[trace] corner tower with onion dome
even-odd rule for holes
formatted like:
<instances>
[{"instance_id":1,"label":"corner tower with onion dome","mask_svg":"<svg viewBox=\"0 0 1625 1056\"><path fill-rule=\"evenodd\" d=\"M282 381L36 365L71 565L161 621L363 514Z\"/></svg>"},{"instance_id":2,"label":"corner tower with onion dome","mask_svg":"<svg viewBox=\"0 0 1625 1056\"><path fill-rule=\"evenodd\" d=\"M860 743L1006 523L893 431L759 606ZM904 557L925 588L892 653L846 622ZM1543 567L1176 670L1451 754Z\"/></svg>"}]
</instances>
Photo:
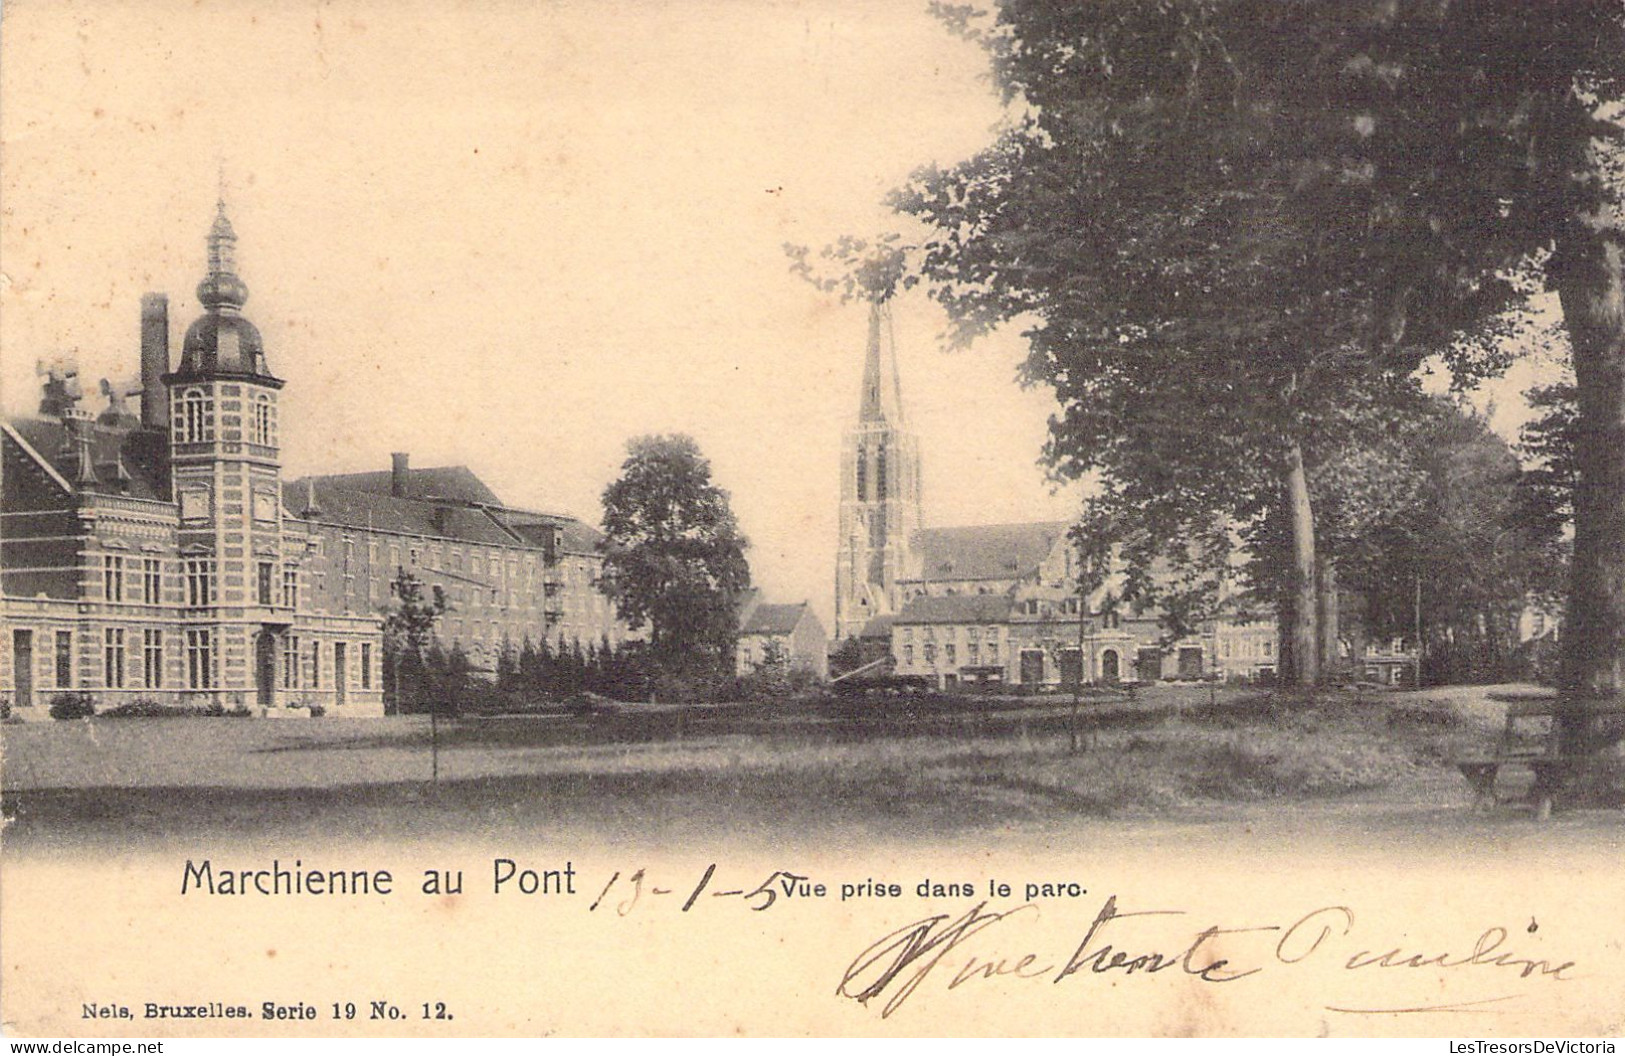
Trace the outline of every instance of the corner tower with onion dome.
<instances>
[{"instance_id":1,"label":"corner tower with onion dome","mask_svg":"<svg viewBox=\"0 0 1625 1056\"><path fill-rule=\"evenodd\" d=\"M196 290L204 312L186 331L178 368L163 377L169 398L171 475L179 516L178 537L183 607L192 624L183 631L188 683L198 685L254 686L258 704L270 706L283 679L278 678L279 657L299 649L291 631L298 605L299 554L285 544L278 432L278 398L284 382L271 373L259 331L243 313L249 290L236 272L236 237L222 199L208 236L207 272Z\"/></svg>"}]
</instances>

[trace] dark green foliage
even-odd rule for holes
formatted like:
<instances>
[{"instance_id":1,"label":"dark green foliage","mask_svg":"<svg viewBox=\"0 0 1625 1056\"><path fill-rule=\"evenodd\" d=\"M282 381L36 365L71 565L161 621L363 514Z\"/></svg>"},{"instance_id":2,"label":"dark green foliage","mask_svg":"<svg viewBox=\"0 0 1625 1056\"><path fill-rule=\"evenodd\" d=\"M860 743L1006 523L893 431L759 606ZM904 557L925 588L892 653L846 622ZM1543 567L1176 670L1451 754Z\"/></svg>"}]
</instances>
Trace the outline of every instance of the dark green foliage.
<instances>
[{"instance_id":1,"label":"dark green foliage","mask_svg":"<svg viewBox=\"0 0 1625 1056\"><path fill-rule=\"evenodd\" d=\"M1532 466L1522 474L1521 516L1531 529L1554 535L1573 525L1574 495L1579 473L1576 457L1579 427L1577 393L1574 384L1560 383L1533 388L1525 394L1536 416L1521 429L1519 452Z\"/></svg>"},{"instance_id":2,"label":"dark green foliage","mask_svg":"<svg viewBox=\"0 0 1625 1056\"><path fill-rule=\"evenodd\" d=\"M855 275L883 274L879 296L908 283L895 262L912 258L964 341L1008 320L1031 319L1026 380L1052 386L1060 400L1047 455L1060 476L1101 480L1100 514L1142 571L1159 559L1215 577L1223 564L1220 525L1238 523L1277 537L1290 525L1295 557L1280 598L1296 632L1314 598L1315 547L1323 518L1342 519L1325 501L1351 461L1380 466L1381 434L1414 389L1409 376L1427 355L1442 354L1460 384L1501 369L1517 310L1543 280L1558 292L1573 350L1580 416L1567 684L1595 696L1617 693L1625 646L1625 340L1620 124L1625 68L1625 6L1613 0L1534 4L1521 0L1370 0L1317 4L1288 0L1102 0L1092 3L1004 0L990 13L969 5L934 4L949 28L985 46L1012 117L994 144L963 164L920 172L893 204L930 225L920 245L849 240L825 252ZM1319 495L1302 498L1300 465Z\"/></svg>"},{"instance_id":3,"label":"dark green foliage","mask_svg":"<svg viewBox=\"0 0 1625 1056\"><path fill-rule=\"evenodd\" d=\"M652 675L645 643L632 641L615 648L606 638L584 650L574 646L555 651L545 642L524 641L511 668L501 669L495 686L480 689L469 706L484 712L517 713L554 710L583 693L623 701L648 700Z\"/></svg>"},{"instance_id":4,"label":"dark green foliage","mask_svg":"<svg viewBox=\"0 0 1625 1056\"><path fill-rule=\"evenodd\" d=\"M1366 629L1376 638L1415 637L1418 595L1425 655L1424 682L1492 681L1519 673L1518 620L1527 602L1552 598L1563 588L1563 543L1556 526L1526 519L1519 463L1509 446L1491 431L1484 418L1437 399L1406 426L1403 465L1414 473L1413 496L1392 515L1382 518L1345 544L1341 569L1343 584L1364 597Z\"/></svg>"},{"instance_id":5,"label":"dark green foliage","mask_svg":"<svg viewBox=\"0 0 1625 1056\"><path fill-rule=\"evenodd\" d=\"M861 666L864 662L861 644L856 637L847 637L829 654L829 673L831 678L838 677Z\"/></svg>"},{"instance_id":6,"label":"dark green foliage","mask_svg":"<svg viewBox=\"0 0 1625 1056\"><path fill-rule=\"evenodd\" d=\"M51 718L58 720L68 720L88 718L96 714L94 698L91 694L80 692L59 693L51 699L48 709Z\"/></svg>"},{"instance_id":7,"label":"dark green foliage","mask_svg":"<svg viewBox=\"0 0 1625 1056\"><path fill-rule=\"evenodd\" d=\"M718 671L732 658L738 598L751 582L744 552L748 542L739 532L726 492L711 481L710 465L691 438L679 435L643 437L630 442L621 477L604 490L604 561L600 589L615 602L618 614L634 630L650 627L650 649L661 664L675 673L690 669ZM572 668L584 672L587 662L577 645Z\"/></svg>"},{"instance_id":8,"label":"dark green foliage","mask_svg":"<svg viewBox=\"0 0 1625 1056\"><path fill-rule=\"evenodd\" d=\"M403 568L398 570L392 589L394 605L384 622L383 635L386 704L391 710L401 713L425 713L433 708L430 671L427 662L427 653L434 644L436 623L445 609L444 596L438 592L431 596L427 594L421 581Z\"/></svg>"},{"instance_id":9,"label":"dark green foliage","mask_svg":"<svg viewBox=\"0 0 1625 1056\"><path fill-rule=\"evenodd\" d=\"M165 704L150 698L140 698L109 708L97 713L98 718L173 718L196 717L218 717L226 714L224 707L217 702L204 705L187 705Z\"/></svg>"},{"instance_id":10,"label":"dark green foliage","mask_svg":"<svg viewBox=\"0 0 1625 1056\"><path fill-rule=\"evenodd\" d=\"M472 665L458 643L449 650L443 648L438 641L431 641L420 658L414 653L403 653L399 661L399 676L402 693L398 706L401 714L432 714L442 717L454 717L479 705L483 684L472 675Z\"/></svg>"}]
</instances>

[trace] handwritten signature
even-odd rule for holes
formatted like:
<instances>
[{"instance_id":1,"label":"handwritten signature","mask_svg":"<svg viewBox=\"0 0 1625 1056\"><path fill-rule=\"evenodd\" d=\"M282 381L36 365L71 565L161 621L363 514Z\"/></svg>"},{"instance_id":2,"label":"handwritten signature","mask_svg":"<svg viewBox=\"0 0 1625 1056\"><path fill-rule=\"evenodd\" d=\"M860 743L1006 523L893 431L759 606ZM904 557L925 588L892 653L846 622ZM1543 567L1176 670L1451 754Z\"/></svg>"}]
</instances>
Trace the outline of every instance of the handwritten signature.
<instances>
[{"instance_id":1,"label":"handwritten signature","mask_svg":"<svg viewBox=\"0 0 1625 1056\"><path fill-rule=\"evenodd\" d=\"M1132 935L1134 919L1184 917L1185 911L1158 909L1122 911L1114 894L1105 901L1069 957L1036 952L996 953L990 933L1006 931L1009 920L1039 917L1039 906L1031 903L996 911L984 900L960 916L939 913L899 927L869 944L846 968L836 993L867 1006L879 999L882 1018L893 1014L930 979L942 980L950 992L977 980L1001 978L1062 983L1073 977L1179 975L1204 984L1227 984L1276 968L1314 962L1352 971L1399 969L1500 969L1519 979L1570 980L1576 961L1555 962L1515 952L1508 929L1496 926L1483 929L1465 953L1421 950L1357 939L1355 911L1344 905L1317 908L1291 923L1234 927L1208 926L1182 932L1173 944L1159 950ZM1484 1002L1378 1009L1331 1008L1342 1013L1449 1011ZM1249 949L1249 943L1234 936L1260 937L1246 960L1236 951L1220 957L1216 947Z\"/></svg>"}]
</instances>

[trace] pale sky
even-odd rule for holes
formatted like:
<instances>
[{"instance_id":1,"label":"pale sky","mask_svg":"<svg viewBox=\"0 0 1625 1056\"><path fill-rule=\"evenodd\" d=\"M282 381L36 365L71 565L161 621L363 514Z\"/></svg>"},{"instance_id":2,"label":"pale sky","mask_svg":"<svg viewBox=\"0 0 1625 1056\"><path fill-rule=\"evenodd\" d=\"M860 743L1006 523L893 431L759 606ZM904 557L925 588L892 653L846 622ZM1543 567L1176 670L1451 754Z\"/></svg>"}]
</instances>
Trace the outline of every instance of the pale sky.
<instances>
[{"instance_id":1,"label":"pale sky","mask_svg":"<svg viewBox=\"0 0 1625 1056\"><path fill-rule=\"evenodd\" d=\"M900 228L880 199L922 162L955 162L987 143L1000 113L979 50L946 34L915 0L710 0L524 3L82 3L6 0L0 60L0 401L9 415L35 410L37 358L75 352L89 392L100 377L135 377L140 293L170 294L173 351L192 318L222 163L250 317L263 331L272 370L287 381L282 432L286 476L387 468L389 451L408 450L415 466L466 463L510 503L600 520L599 498L634 435L681 430L697 438L754 545L749 555L757 582L777 601L809 599L830 623L840 435L856 414L866 309L839 303L790 274L782 246ZM1036 464L1053 398L1013 383L1023 341L1008 333L965 353L940 350L941 312L916 292L895 306L904 395L922 444L928 525L1067 518L1077 507L1076 490L1055 494Z\"/></svg>"},{"instance_id":2,"label":"pale sky","mask_svg":"<svg viewBox=\"0 0 1625 1056\"><path fill-rule=\"evenodd\" d=\"M415 466L466 462L509 502L599 519L598 495L617 472L628 437L651 432L691 432L734 497L758 583L780 600L810 599L830 619L840 434L856 412L866 316L790 275L782 242L814 244L899 226L879 200L921 162L958 160L985 143L999 114L978 51L943 32L918 3L743 2L491 4L69 4L9 0L0 66L4 230L0 248L0 374L6 411L31 413L37 400L36 358L76 350L84 380L135 374L140 293L169 292L174 344L198 310L195 295L222 160L248 306L285 388L284 461L287 475L386 468L390 450L409 450ZM1052 399L1013 384L1019 338L954 355L938 350L943 318L922 296L896 308L904 392L923 442L929 522L939 524L1066 517L1076 499L1053 496L1036 464Z\"/></svg>"}]
</instances>

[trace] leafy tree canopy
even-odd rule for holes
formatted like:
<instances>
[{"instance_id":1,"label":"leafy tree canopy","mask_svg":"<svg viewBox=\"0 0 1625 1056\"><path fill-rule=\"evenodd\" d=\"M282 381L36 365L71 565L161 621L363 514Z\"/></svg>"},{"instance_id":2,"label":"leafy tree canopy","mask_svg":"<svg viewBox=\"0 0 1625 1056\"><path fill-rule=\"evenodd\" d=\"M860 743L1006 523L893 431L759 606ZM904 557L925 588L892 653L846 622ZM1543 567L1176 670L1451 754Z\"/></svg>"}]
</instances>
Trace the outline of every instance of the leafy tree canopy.
<instances>
[{"instance_id":1,"label":"leafy tree canopy","mask_svg":"<svg viewBox=\"0 0 1625 1056\"><path fill-rule=\"evenodd\" d=\"M1442 352L1463 383L1500 368L1510 315L1542 278L1558 291L1573 344L1581 427L1568 684L1616 692L1625 652L1625 408L1616 396L1625 382L1625 241L1619 216L1619 102L1625 74L1625 8L1615 0L1533 4L1520 0L1154 0L1103 0L1089 4L1004 0L993 11L943 2L934 8L950 27L985 46L1011 117L992 146L960 165L922 170L893 203L926 223L929 235L916 246L848 242L825 253L883 292L905 285L890 268L855 265L912 258L965 341L1007 320L1030 321L1027 380L1052 385L1061 401L1048 454L1060 475L1102 477L1110 522L1138 516L1151 539L1216 539L1215 517L1289 508L1300 587L1314 550L1302 548L1313 477L1323 493L1335 467L1381 467L1382 438L1424 357ZM1326 511L1344 536L1362 515Z\"/></svg>"},{"instance_id":2,"label":"leafy tree canopy","mask_svg":"<svg viewBox=\"0 0 1625 1056\"><path fill-rule=\"evenodd\" d=\"M620 478L608 486L603 494L604 564L599 588L615 602L620 617L634 630L649 626L653 651L668 663L722 664L732 657L738 599L751 582L744 552L748 544L738 528L726 491L712 482L710 465L690 436L645 436L630 442Z\"/></svg>"}]
</instances>

